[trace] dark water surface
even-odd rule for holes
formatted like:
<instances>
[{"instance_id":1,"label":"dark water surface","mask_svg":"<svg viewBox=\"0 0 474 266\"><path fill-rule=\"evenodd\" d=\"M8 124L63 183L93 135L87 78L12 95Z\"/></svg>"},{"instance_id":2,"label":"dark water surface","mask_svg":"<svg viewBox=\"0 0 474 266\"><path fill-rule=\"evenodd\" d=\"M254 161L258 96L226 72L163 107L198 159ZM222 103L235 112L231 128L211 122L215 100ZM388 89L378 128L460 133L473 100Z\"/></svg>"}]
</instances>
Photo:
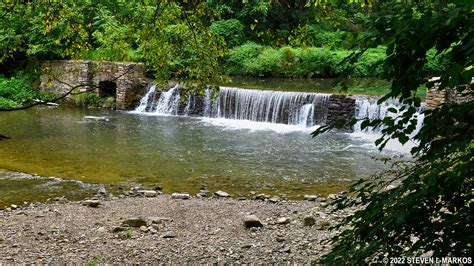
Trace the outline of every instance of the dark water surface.
<instances>
[{"instance_id":1,"label":"dark water surface","mask_svg":"<svg viewBox=\"0 0 474 266\"><path fill-rule=\"evenodd\" d=\"M325 194L339 191L346 187L349 181L361 177L365 177L384 167L382 163L372 160L371 156L381 156L371 145L348 134L330 134L312 139L308 130L282 130L263 127L228 127L234 122L185 117L165 116L145 116L115 111L59 107L55 108L41 107L16 112L0 113L0 133L12 137L8 140L0 141L0 168L51 177L95 183L118 185L129 187L138 182L151 187L161 185L166 192L197 192L201 184L207 184L210 191L221 189L235 195L249 195L250 190L295 198L299 198L308 193L318 193ZM23 201L22 195L45 193L33 190L37 181L8 178L5 172L0 172L0 193L4 203ZM76 185L67 186L63 191L74 190ZM105 119L90 119L85 116L101 116ZM24 187L22 193L11 193Z\"/></svg>"}]
</instances>

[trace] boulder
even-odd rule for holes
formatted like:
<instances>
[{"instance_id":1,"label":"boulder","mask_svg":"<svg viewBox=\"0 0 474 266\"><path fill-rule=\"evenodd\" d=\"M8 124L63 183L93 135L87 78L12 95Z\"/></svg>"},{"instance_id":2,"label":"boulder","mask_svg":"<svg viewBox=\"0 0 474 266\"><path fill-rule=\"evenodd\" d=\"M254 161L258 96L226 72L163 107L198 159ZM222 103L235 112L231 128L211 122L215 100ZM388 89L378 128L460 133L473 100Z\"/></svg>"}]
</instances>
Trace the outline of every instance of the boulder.
<instances>
[{"instance_id":1,"label":"boulder","mask_svg":"<svg viewBox=\"0 0 474 266\"><path fill-rule=\"evenodd\" d=\"M263 225L259 218L255 215L248 215L244 217L244 224L246 228L261 227L263 227Z\"/></svg>"},{"instance_id":2,"label":"boulder","mask_svg":"<svg viewBox=\"0 0 474 266\"><path fill-rule=\"evenodd\" d=\"M172 193L171 198L174 199L189 199L190 197L191 196L187 193Z\"/></svg>"}]
</instances>

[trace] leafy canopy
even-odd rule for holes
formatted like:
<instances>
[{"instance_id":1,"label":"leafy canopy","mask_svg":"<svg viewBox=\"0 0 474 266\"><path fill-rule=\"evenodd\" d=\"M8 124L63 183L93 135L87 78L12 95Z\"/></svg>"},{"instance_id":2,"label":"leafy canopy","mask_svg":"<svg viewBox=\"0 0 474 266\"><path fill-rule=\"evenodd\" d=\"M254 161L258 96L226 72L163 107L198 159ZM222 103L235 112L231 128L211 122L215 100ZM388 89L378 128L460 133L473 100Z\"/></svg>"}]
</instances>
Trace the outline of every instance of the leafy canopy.
<instances>
[{"instance_id":1,"label":"leafy canopy","mask_svg":"<svg viewBox=\"0 0 474 266\"><path fill-rule=\"evenodd\" d=\"M350 195L337 201L338 208L359 206L361 209L345 219L338 227L342 232L331 240L334 248L322 258L325 262L348 261L363 263L369 260L381 261L381 257L416 256L429 253L436 257L456 256L461 257L473 253L473 218L474 136L473 86L474 12L474 1L452 0L448 1L391 1L374 3L365 33L360 34L360 53L354 53L348 62L352 62L368 48L384 45L388 47L382 76L391 82L391 91L378 102L394 97L407 104L399 110L394 109L389 111L396 113L398 117L363 121L361 127L383 127L383 136L375 142L382 150L389 139L396 139L402 143L412 141L417 144L411 151L416 161L405 164L397 163L392 169L373 179L359 181L350 188ZM417 121L415 117L421 101L416 92L423 85L434 86L427 71L427 60L434 50L445 63L444 69L436 74L441 77L437 82L440 88L466 96L465 102L448 102L437 108L423 111L424 121L419 133L414 133ZM313 135L318 135L343 123L318 129Z\"/></svg>"}]
</instances>

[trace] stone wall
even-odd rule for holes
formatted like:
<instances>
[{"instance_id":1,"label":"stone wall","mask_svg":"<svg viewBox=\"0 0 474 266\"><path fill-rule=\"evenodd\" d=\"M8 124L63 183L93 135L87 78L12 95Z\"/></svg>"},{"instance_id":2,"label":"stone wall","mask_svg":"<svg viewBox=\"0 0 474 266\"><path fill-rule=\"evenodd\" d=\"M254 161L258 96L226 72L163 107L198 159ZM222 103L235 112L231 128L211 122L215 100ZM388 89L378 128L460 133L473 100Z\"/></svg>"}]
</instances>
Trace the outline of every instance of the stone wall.
<instances>
[{"instance_id":1,"label":"stone wall","mask_svg":"<svg viewBox=\"0 0 474 266\"><path fill-rule=\"evenodd\" d=\"M337 94L333 94L329 96L328 110L327 113L327 124L333 123L339 120L343 120L348 121L355 117L355 99L351 97L346 95ZM353 129L348 128L346 130L350 131Z\"/></svg>"},{"instance_id":2,"label":"stone wall","mask_svg":"<svg viewBox=\"0 0 474 266\"><path fill-rule=\"evenodd\" d=\"M117 62L85 61L58 60L56 61L45 61L36 63L36 68L42 71L40 89L57 94L63 94L69 92L73 87L77 87L77 91L83 92L92 91L101 97L104 93L103 85L105 81L109 84L114 84L116 89L115 93L116 109L129 109L134 107L139 101L145 92L145 85L152 80L146 78L144 65L140 63L121 63Z\"/></svg>"},{"instance_id":3,"label":"stone wall","mask_svg":"<svg viewBox=\"0 0 474 266\"><path fill-rule=\"evenodd\" d=\"M469 89L466 85L464 90L451 89L439 90L436 84L434 87L428 90L425 101L425 107L428 109L432 109L437 107L446 102L461 102L468 101L472 100L472 94L469 94Z\"/></svg>"}]
</instances>

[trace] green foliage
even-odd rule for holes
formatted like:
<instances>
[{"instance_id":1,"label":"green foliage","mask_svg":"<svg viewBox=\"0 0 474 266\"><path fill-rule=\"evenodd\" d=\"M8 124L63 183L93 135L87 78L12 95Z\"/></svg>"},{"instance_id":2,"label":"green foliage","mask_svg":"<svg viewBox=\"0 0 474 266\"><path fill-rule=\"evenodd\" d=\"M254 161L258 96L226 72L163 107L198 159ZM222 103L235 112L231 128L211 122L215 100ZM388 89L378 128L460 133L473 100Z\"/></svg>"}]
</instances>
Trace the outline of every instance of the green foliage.
<instances>
[{"instance_id":1,"label":"green foliage","mask_svg":"<svg viewBox=\"0 0 474 266\"><path fill-rule=\"evenodd\" d=\"M211 32L212 32L224 38L229 47L232 47L243 44L245 41L245 35L244 33L245 27L242 22L236 19L231 19L227 20L222 20L213 22L209 28Z\"/></svg>"},{"instance_id":2,"label":"green foliage","mask_svg":"<svg viewBox=\"0 0 474 266\"><path fill-rule=\"evenodd\" d=\"M37 90L33 89L33 83L36 77L35 73L25 72L17 72L12 78L7 78L0 76L0 109L6 109L18 107L26 103L32 102L35 99L42 99L47 97L47 95L42 96Z\"/></svg>"},{"instance_id":3,"label":"green foliage","mask_svg":"<svg viewBox=\"0 0 474 266\"><path fill-rule=\"evenodd\" d=\"M75 105L83 107L96 107L111 108L115 108L115 100L113 97L105 98L100 97L94 92L83 92L75 91L74 93L73 91L72 101L73 101Z\"/></svg>"},{"instance_id":4,"label":"green foliage","mask_svg":"<svg viewBox=\"0 0 474 266\"><path fill-rule=\"evenodd\" d=\"M105 48L99 48L92 50L86 51L81 54L81 58L87 60L93 60L100 61L102 60L109 61L136 62L142 61L142 57L137 50L129 49L125 49L121 50Z\"/></svg>"},{"instance_id":5,"label":"green foliage","mask_svg":"<svg viewBox=\"0 0 474 266\"><path fill-rule=\"evenodd\" d=\"M248 43L230 50L226 58L225 69L229 75L243 75L273 77L335 77L341 74L344 68L344 60L351 52L347 50L333 50L329 48L299 48L283 47L279 49L268 47L264 47L254 43ZM382 62L385 57L385 48L378 48L376 49L371 49L356 63L351 75L357 77L375 76L382 73Z\"/></svg>"},{"instance_id":6,"label":"green foliage","mask_svg":"<svg viewBox=\"0 0 474 266\"><path fill-rule=\"evenodd\" d=\"M474 35L472 26L474 22L474 1L452 1L390 2L379 3L373 7L372 15L360 40L361 51L381 45L387 46L387 57L384 61L382 76L391 82L390 92L378 101L380 103L394 96L406 105L399 110L391 109L397 117L362 121L362 128L382 127L383 136L374 143L382 150L390 139L395 139L403 144L411 140L416 145L411 152L415 159L411 164L385 173L373 179L359 181L351 187L351 196L341 199L337 203L338 208L355 207L361 208L336 227L343 232L331 239L334 248L323 257L323 262L330 263L346 262L361 263L372 261L381 261L383 257L411 257L432 253L434 257L462 257L474 253L473 238L474 169L473 165L474 151L474 113L472 109L474 102L474 87L472 81L474 75L473 60ZM415 133L417 110L422 102L416 91L425 86L433 86L434 82L429 82L430 72L440 73L439 89L449 89L467 97L464 102L448 102L437 108L423 111L425 118L419 133ZM347 124L342 123L319 129L312 134L318 135L332 127ZM349 65L360 58L362 54L354 54L348 61ZM395 184L395 188L387 189L389 184Z\"/></svg>"}]
</instances>

